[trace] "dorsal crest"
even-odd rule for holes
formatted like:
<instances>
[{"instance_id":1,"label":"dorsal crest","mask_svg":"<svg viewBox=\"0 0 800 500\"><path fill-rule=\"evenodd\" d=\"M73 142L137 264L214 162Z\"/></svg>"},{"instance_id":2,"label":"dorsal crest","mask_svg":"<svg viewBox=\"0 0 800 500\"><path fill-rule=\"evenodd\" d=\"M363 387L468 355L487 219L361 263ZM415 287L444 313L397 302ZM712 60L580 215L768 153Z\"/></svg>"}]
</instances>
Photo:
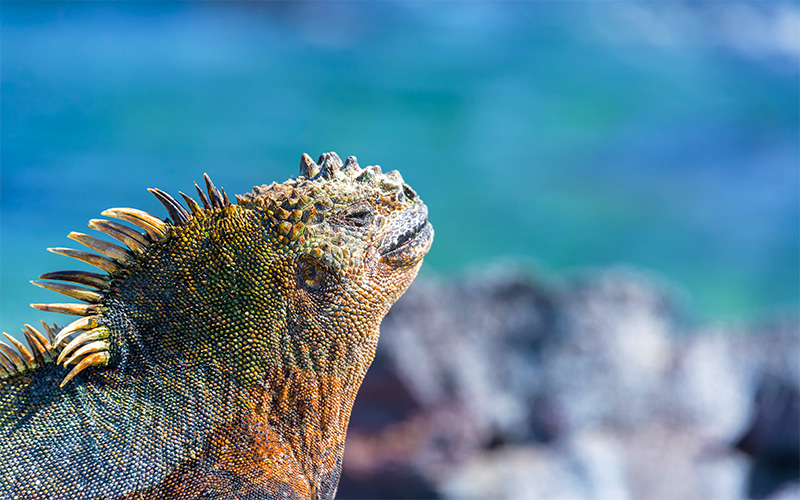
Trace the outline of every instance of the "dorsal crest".
<instances>
[{"instance_id":1,"label":"dorsal crest","mask_svg":"<svg viewBox=\"0 0 800 500\"><path fill-rule=\"evenodd\" d=\"M125 247L79 232L71 232L68 237L90 248L93 252L64 248L48 248L51 252L75 258L98 268L104 273L80 271L56 271L43 274L31 284L60 293L84 303L64 303L30 304L41 311L67 314L80 317L61 329L42 323L45 334L26 323L23 333L28 344L28 348L10 335L3 333L10 345L0 341L0 378L7 379L32 371L50 362L73 367L61 382L61 388L83 370L92 366L105 366L110 360L109 330L104 323L104 298L115 279L122 277L129 268L146 254L153 246L169 237L173 227L187 225L197 213L222 209L231 205L224 190L216 188L208 175L204 174L206 194L195 183L200 199L200 204L184 193L180 193L189 208L188 212L175 198L155 187L148 190L166 207L171 220L163 220L146 212L131 208L113 208L103 211L102 215L130 223L138 229L109 220L91 219L88 224L91 228L104 233L122 243Z\"/></svg>"},{"instance_id":2,"label":"dorsal crest","mask_svg":"<svg viewBox=\"0 0 800 500\"><path fill-rule=\"evenodd\" d=\"M29 348L13 337L4 332L3 334L10 344L0 341L0 377L7 378L33 370L53 360L59 354L59 350L54 345L55 336L59 329L55 324L51 326L42 320L42 325L46 335L30 325L24 324L23 333Z\"/></svg>"}]
</instances>

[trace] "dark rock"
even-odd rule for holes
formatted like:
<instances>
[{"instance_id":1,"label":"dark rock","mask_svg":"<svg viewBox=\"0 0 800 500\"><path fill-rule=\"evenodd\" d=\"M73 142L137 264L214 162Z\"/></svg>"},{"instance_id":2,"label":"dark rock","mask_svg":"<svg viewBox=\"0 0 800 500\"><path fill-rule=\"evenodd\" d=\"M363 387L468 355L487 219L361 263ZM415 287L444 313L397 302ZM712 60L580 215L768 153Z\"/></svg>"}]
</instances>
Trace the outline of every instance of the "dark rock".
<instances>
[{"instance_id":1,"label":"dark rock","mask_svg":"<svg viewBox=\"0 0 800 500\"><path fill-rule=\"evenodd\" d=\"M441 498L440 494L431 483L419 475L417 471L407 466L375 470L367 475L354 475L348 471L343 471L340 480L336 498L344 500L349 499L415 499L424 500Z\"/></svg>"},{"instance_id":2,"label":"dark rock","mask_svg":"<svg viewBox=\"0 0 800 500\"><path fill-rule=\"evenodd\" d=\"M735 447L751 457L752 461L748 482L748 497L755 499L764 499L776 492L787 483L800 481L800 389L795 381L776 376L765 376L760 383L754 399L754 413L751 423L743 435L736 442Z\"/></svg>"}]
</instances>

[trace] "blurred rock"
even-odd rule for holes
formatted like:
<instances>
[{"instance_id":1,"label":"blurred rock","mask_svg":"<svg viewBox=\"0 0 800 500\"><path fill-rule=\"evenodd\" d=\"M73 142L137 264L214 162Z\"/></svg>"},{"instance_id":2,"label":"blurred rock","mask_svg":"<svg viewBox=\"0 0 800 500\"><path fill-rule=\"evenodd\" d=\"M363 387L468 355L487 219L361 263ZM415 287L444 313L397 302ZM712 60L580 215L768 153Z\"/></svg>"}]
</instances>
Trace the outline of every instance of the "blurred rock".
<instances>
[{"instance_id":1,"label":"blurred rock","mask_svg":"<svg viewBox=\"0 0 800 500\"><path fill-rule=\"evenodd\" d=\"M558 423L551 417L531 414L542 409L532 403L543 399L541 368L542 349L557 333L555 322L555 304L560 298L515 271L503 274L473 277L445 285L423 281L397 303L384 321L380 348L424 407L431 408L446 406L463 411L478 428L470 447L483 446L490 442L517 442L535 439L549 440L558 432Z\"/></svg>"},{"instance_id":2,"label":"blurred rock","mask_svg":"<svg viewBox=\"0 0 800 500\"><path fill-rule=\"evenodd\" d=\"M800 390L790 379L774 375L767 375L761 381L754 399L755 406L751 423L741 438L736 442L735 447L752 457L749 479L748 496L755 499L763 499L775 493L788 483L800 481Z\"/></svg>"},{"instance_id":3,"label":"blurred rock","mask_svg":"<svg viewBox=\"0 0 800 500\"><path fill-rule=\"evenodd\" d=\"M545 283L516 268L495 268L448 282L418 279L386 317L376 358L354 405L338 498L767 498L789 498L797 489L800 407L800 327L795 319L752 327L690 326L681 318L666 287L644 274L617 268L565 283Z\"/></svg>"},{"instance_id":4,"label":"blurred rock","mask_svg":"<svg viewBox=\"0 0 800 500\"><path fill-rule=\"evenodd\" d=\"M544 356L546 366L544 382L562 403L570 429L577 430L587 425L604 422L623 427L632 427L656 412L663 411L668 404L661 396L665 379L671 366L673 354L671 340L674 333L674 316L669 298L649 280L628 270L621 269L598 274L593 278L569 284L562 295L558 315L563 331L563 341L549 346Z\"/></svg>"}]
</instances>

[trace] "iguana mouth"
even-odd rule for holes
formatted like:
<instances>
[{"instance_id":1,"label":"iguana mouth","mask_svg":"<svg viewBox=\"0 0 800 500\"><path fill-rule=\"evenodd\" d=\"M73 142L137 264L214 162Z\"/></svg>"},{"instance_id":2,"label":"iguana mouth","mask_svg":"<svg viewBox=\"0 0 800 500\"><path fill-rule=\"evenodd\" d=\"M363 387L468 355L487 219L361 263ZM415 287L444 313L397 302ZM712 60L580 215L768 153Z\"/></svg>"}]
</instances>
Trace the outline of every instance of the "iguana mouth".
<instances>
[{"instance_id":1,"label":"iguana mouth","mask_svg":"<svg viewBox=\"0 0 800 500\"><path fill-rule=\"evenodd\" d=\"M389 233L383 240L380 251L383 260L396 264L414 264L424 257L431 245L434 233L431 225L428 221L426 206L420 202L411 209L402 214L395 220Z\"/></svg>"}]
</instances>

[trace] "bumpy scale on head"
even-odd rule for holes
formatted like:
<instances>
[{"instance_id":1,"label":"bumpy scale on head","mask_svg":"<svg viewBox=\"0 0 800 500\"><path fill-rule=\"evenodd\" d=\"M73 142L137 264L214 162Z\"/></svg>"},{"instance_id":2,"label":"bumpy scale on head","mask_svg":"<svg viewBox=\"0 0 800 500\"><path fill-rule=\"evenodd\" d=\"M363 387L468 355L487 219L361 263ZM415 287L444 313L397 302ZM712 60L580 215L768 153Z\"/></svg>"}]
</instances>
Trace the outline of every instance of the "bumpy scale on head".
<instances>
[{"instance_id":1,"label":"bumpy scale on head","mask_svg":"<svg viewBox=\"0 0 800 500\"><path fill-rule=\"evenodd\" d=\"M387 254L402 236L399 231L415 234L424 229L427 222L427 210L396 170L383 174L379 166L359 167L356 158L351 155L344 164L335 153L325 153L315 164L307 154L301 158L300 177L281 184L274 183L268 186L255 187L253 192L236 198L241 206L262 210L271 217L276 245L283 245L283 251L307 254L336 269L357 267L365 260L365 252L371 249L383 249ZM410 206L418 206L413 212L415 226L409 226L404 221L392 219L397 217L412 218L402 210ZM427 246L419 257L408 256L406 264L415 264L427 250ZM374 237L380 230L383 241L375 241Z\"/></svg>"}]
</instances>

